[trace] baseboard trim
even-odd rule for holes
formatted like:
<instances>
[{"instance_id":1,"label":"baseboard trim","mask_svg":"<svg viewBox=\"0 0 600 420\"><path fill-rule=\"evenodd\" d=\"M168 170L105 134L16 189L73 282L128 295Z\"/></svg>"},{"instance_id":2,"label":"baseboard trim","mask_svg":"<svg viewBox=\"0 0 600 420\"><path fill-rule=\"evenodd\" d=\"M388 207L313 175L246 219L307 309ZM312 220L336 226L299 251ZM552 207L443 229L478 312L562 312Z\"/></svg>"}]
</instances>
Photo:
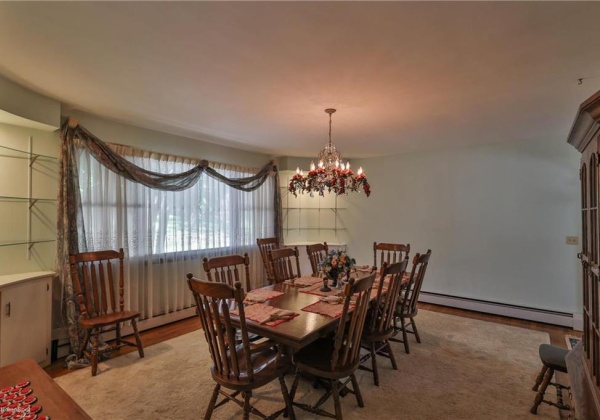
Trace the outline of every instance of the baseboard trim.
<instances>
[{"instance_id":1,"label":"baseboard trim","mask_svg":"<svg viewBox=\"0 0 600 420\"><path fill-rule=\"evenodd\" d=\"M475 299L454 296L422 291L419 296L419 301L451 307L504 316L521 319L574 328L581 323L581 329L583 322L578 320L576 314L560 312L520 306Z\"/></svg>"}]
</instances>

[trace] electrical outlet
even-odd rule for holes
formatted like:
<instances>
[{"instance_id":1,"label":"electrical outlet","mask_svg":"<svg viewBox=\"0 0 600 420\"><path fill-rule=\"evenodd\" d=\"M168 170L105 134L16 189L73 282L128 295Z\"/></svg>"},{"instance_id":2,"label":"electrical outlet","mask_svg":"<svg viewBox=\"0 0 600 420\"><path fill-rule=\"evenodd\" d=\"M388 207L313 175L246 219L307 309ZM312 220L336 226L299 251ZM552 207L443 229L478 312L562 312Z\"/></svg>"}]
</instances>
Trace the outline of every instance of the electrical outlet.
<instances>
[{"instance_id":1,"label":"electrical outlet","mask_svg":"<svg viewBox=\"0 0 600 420\"><path fill-rule=\"evenodd\" d=\"M571 245L579 245L578 236L567 236L566 239L566 244Z\"/></svg>"}]
</instances>

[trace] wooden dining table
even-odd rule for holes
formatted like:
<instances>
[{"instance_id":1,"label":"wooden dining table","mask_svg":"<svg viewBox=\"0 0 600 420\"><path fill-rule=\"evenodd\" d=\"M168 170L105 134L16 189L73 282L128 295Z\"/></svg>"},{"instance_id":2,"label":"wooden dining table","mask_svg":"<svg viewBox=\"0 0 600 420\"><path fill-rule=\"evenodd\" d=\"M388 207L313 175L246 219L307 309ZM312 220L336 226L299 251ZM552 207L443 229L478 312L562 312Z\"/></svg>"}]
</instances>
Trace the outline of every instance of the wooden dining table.
<instances>
[{"instance_id":1,"label":"wooden dining table","mask_svg":"<svg viewBox=\"0 0 600 420\"><path fill-rule=\"evenodd\" d=\"M266 286L260 289L283 292L284 294L263 302L266 304L281 309L294 311L299 315L292 319L274 326L270 326L250 320L246 317L247 330L251 333L268 338L278 343L288 346L294 350L298 350L334 330L340 319L302 310L306 307L320 300L320 296L302 292L303 288L283 283ZM357 273L358 279L369 274L367 273Z\"/></svg>"}]
</instances>

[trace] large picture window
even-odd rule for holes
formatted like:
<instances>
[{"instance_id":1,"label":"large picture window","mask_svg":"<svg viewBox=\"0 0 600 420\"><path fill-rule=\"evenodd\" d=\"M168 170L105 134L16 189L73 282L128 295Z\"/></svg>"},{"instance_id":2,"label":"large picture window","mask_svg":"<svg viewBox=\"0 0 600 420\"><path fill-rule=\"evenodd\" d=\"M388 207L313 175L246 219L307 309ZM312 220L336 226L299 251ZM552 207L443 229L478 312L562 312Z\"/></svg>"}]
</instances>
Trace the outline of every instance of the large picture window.
<instances>
[{"instance_id":1,"label":"large picture window","mask_svg":"<svg viewBox=\"0 0 600 420\"><path fill-rule=\"evenodd\" d=\"M251 260L251 273L253 288L263 283L262 263L256 245L256 238L274 236L274 205L275 181L270 179L253 192L238 191L204 174L193 187L177 192L156 190L124 179L101 164L85 149L80 149L77 160L85 236L79 235L79 248L91 251L124 248L127 256L126 276L130 290L131 305L143 311L143 317L148 318L192 306L192 300L184 278L189 271L202 278L202 258L220 255L249 252ZM187 171L198 162L189 159L133 149L126 146L110 145L117 153L139 166L152 171L169 174ZM229 178L242 178L255 174L257 170L222 164L210 164L215 170Z\"/></svg>"}]
</instances>

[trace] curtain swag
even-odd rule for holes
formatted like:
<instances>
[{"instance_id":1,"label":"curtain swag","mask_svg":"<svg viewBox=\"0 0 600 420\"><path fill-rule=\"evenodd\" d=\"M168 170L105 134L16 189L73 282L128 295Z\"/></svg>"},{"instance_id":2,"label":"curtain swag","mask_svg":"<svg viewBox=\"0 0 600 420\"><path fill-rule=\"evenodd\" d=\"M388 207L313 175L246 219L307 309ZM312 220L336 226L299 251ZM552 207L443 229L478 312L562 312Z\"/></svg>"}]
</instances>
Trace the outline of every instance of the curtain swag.
<instances>
[{"instance_id":1,"label":"curtain swag","mask_svg":"<svg viewBox=\"0 0 600 420\"><path fill-rule=\"evenodd\" d=\"M109 146L80 125L73 119L69 118L61 127L61 148L59 182L57 233L57 259L56 266L63 288L63 319L71 338L72 349L77 353L79 331L78 324L78 312L69 263L69 255L88 250L79 248L79 244L87 242L79 240L79 236L85 236L85 228L83 224L76 155L76 138L103 166L128 180L142 184L150 188L168 191L182 191L195 185L203 173L235 189L249 192L258 189L271 175L275 176L276 187L274 197L276 235L281 237L282 231L281 205L279 183L277 168L271 160L257 174L242 178L228 178L209 166L208 160L201 160L195 167L182 173L168 174L153 172L137 166L112 150Z\"/></svg>"}]
</instances>

